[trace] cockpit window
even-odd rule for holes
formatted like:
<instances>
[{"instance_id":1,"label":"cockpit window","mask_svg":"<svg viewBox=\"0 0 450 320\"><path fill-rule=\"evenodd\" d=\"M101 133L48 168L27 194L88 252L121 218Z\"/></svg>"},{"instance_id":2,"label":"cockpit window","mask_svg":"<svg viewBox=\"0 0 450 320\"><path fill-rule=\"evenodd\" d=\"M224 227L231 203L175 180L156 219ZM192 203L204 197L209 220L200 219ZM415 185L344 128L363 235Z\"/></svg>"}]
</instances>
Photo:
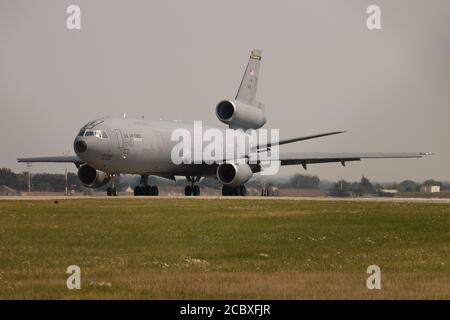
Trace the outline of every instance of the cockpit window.
<instances>
[{"instance_id":1,"label":"cockpit window","mask_svg":"<svg viewBox=\"0 0 450 320\"><path fill-rule=\"evenodd\" d=\"M78 136L82 136L86 137L90 136L94 136L101 139L107 139L109 138L107 134L104 130L81 130Z\"/></svg>"}]
</instances>

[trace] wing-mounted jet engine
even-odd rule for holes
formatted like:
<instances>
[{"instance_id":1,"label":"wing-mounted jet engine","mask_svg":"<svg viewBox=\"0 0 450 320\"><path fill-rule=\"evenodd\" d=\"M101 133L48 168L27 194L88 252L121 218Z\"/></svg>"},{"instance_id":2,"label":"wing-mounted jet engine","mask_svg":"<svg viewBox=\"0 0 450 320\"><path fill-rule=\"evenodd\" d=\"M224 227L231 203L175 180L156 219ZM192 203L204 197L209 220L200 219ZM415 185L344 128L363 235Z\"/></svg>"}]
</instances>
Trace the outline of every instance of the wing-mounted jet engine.
<instances>
[{"instance_id":1,"label":"wing-mounted jet engine","mask_svg":"<svg viewBox=\"0 0 450 320\"><path fill-rule=\"evenodd\" d=\"M252 170L248 164L241 164L225 163L219 165L217 169L217 178L223 185L230 186L234 187L242 185L249 181L253 174Z\"/></svg>"},{"instance_id":2,"label":"wing-mounted jet engine","mask_svg":"<svg viewBox=\"0 0 450 320\"><path fill-rule=\"evenodd\" d=\"M82 165L78 170L78 176L83 185L89 188L98 188L103 186L108 183L110 179L110 175L102 171L96 169L88 165Z\"/></svg>"},{"instance_id":3,"label":"wing-mounted jet engine","mask_svg":"<svg viewBox=\"0 0 450 320\"><path fill-rule=\"evenodd\" d=\"M248 193L244 184L250 180L253 175L253 172L251 168L248 164L223 163L218 166L216 174L217 178L223 185L222 191L222 195L227 196L235 195L236 196L244 196Z\"/></svg>"}]
</instances>

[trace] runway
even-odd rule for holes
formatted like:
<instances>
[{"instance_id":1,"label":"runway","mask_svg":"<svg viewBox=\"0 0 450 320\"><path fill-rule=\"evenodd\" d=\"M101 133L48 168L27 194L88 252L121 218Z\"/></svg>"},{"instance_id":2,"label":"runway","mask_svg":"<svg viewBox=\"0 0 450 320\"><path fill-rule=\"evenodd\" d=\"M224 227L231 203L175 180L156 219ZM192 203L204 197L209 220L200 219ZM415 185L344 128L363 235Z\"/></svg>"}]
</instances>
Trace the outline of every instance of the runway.
<instances>
[{"instance_id":1,"label":"runway","mask_svg":"<svg viewBox=\"0 0 450 320\"><path fill-rule=\"evenodd\" d=\"M156 197L146 196L131 196L127 195L115 197L99 196L53 196L0 196L0 201L29 201L70 200L108 199L115 201L123 199L133 199L139 201L148 201L160 199L186 199L194 201L197 200L205 200L220 199L233 201L238 200L250 200L273 201L277 200L282 201L328 201L351 202L376 202L421 203L435 203L450 204L450 199L430 198L381 198L383 197L351 198L323 197L271 197L249 196L245 197L235 196L229 196L225 197L221 196L160 196Z\"/></svg>"}]
</instances>

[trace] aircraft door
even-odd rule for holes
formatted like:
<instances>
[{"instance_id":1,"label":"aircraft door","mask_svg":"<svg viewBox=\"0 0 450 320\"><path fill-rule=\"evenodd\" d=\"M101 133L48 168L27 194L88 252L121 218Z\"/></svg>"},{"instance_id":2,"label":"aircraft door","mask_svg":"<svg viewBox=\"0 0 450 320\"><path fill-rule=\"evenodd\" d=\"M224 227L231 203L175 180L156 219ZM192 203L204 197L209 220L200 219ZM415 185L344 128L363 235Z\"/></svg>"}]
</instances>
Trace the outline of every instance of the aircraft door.
<instances>
[{"instance_id":1,"label":"aircraft door","mask_svg":"<svg viewBox=\"0 0 450 320\"><path fill-rule=\"evenodd\" d=\"M120 129L115 129L115 133L117 138L118 144L119 150L120 148L122 158L125 159L127 158L128 153L129 149L128 136L126 133L124 137L124 135Z\"/></svg>"}]
</instances>

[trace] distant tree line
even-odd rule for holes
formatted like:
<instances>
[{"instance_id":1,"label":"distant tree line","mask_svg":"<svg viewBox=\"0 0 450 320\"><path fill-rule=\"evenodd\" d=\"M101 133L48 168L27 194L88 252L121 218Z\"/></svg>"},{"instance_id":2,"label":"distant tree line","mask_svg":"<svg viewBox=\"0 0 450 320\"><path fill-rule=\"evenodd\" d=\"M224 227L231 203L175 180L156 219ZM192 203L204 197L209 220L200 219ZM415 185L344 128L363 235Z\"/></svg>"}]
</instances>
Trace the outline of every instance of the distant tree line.
<instances>
[{"instance_id":1,"label":"distant tree line","mask_svg":"<svg viewBox=\"0 0 450 320\"><path fill-rule=\"evenodd\" d=\"M275 179L268 181L261 179L252 179L246 184L250 187L258 188L267 187L289 188L302 189L318 189L320 180L317 176L297 174L287 179ZM31 175L31 187L32 191L54 192L65 192L65 178L64 174L56 174L40 173ZM0 185L5 185L10 187L19 191L28 191L28 172L16 173L6 168L0 168ZM179 179L175 182L170 180L153 176L149 176L149 185L170 186L185 186L188 182L184 179ZM140 176L121 176L116 181L119 191L122 191L131 186L132 187L139 184ZM85 189L80 182L76 174L72 173L68 173L68 185L70 190L81 191ZM200 181L199 186L217 189L223 187L218 180L213 178L205 178Z\"/></svg>"},{"instance_id":2,"label":"distant tree line","mask_svg":"<svg viewBox=\"0 0 450 320\"><path fill-rule=\"evenodd\" d=\"M275 187L285 189L320 189L324 191L328 191L332 196L361 196L374 194L385 188L390 189L395 189L401 192L419 192L422 185L439 185L442 191L450 191L450 184L430 179L421 184L410 180L406 180L401 182L383 186L379 184L372 184L369 179L363 176L359 182L350 182L343 180L337 182L321 181L317 175L308 175L296 174L290 177L267 179L260 177L251 179L246 185L258 189L265 187ZM31 175L31 187L32 191L54 192L65 192L65 178L64 174L57 174L39 173ZM28 191L28 172L16 173L6 168L0 168L0 186L5 185L19 191ZM129 187L133 187L139 184L140 176L120 176L116 181L119 191L123 191ZM175 182L167 179L151 176L149 179L149 185L168 186L185 186L188 182L184 179L179 179ZM81 191L87 190L80 182L75 173L68 173L68 185L70 190ZM222 186L218 180L213 178L205 178L200 181L199 186L218 189Z\"/></svg>"},{"instance_id":3,"label":"distant tree line","mask_svg":"<svg viewBox=\"0 0 450 320\"><path fill-rule=\"evenodd\" d=\"M40 173L31 175L31 188L36 191L55 192L61 192L65 191L65 175L61 174L56 174ZM0 168L0 185L5 185L19 191L28 191L28 172L16 173L12 172L10 169L4 168ZM76 190L81 190L81 184L76 174L72 173L68 173L68 186Z\"/></svg>"},{"instance_id":4,"label":"distant tree line","mask_svg":"<svg viewBox=\"0 0 450 320\"><path fill-rule=\"evenodd\" d=\"M441 187L441 191L450 191L450 183L445 183L431 179L425 181L421 184L410 180L405 180L401 182L383 186L380 184L372 184L369 179L363 176L359 182L350 182L342 180L334 184L332 188L331 187L329 191L330 195L335 196L360 196L371 195L379 193L382 189L394 189L400 192L419 192L422 185L423 186L427 186L436 185Z\"/></svg>"},{"instance_id":5,"label":"distant tree line","mask_svg":"<svg viewBox=\"0 0 450 320\"><path fill-rule=\"evenodd\" d=\"M363 176L359 182L350 182L343 180L341 180L333 185L333 186L329 191L330 195L335 196L362 196L371 194L375 194L377 189L382 189L381 185L375 185L375 186L371 183L369 179Z\"/></svg>"},{"instance_id":6,"label":"distant tree line","mask_svg":"<svg viewBox=\"0 0 450 320\"><path fill-rule=\"evenodd\" d=\"M450 184L438 181L431 179L429 179L420 184L410 180L406 180L400 183L395 183L389 188L396 189L400 192L419 192L422 185L423 186L440 186L442 192L443 191L449 191L450 189Z\"/></svg>"}]
</instances>

